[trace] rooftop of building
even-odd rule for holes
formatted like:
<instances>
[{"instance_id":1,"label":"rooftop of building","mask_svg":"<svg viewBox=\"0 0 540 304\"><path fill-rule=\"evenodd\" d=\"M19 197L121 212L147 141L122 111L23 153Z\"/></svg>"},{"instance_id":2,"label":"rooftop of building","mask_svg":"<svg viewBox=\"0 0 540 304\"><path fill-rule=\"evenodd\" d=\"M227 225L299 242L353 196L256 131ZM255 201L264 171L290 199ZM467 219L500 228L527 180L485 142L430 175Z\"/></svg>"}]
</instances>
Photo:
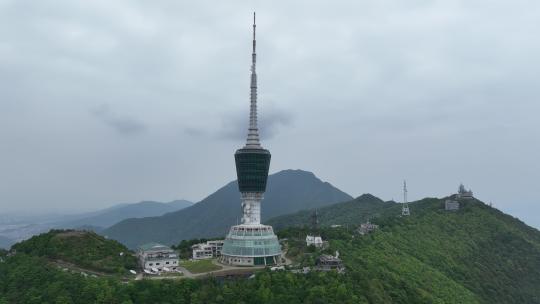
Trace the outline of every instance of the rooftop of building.
<instances>
[{"instance_id":1,"label":"rooftop of building","mask_svg":"<svg viewBox=\"0 0 540 304\"><path fill-rule=\"evenodd\" d=\"M265 225L237 225L232 227L229 233L230 237L267 237L274 237L275 235L272 227Z\"/></svg>"},{"instance_id":2,"label":"rooftop of building","mask_svg":"<svg viewBox=\"0 0 540 304\"><path fill-rule=\"evenodd\" d=\"M146 251L172 251L172 249L170 247L159 243L152 242L150 243L144 244L140 246L139 245L139 250Z\"/></svg>"},{"instance_id":3,"label":"rooftop of building","mask_svg":"<svg viewBox=\"0 0 540 304\"><path fill-rule=\"evenodd\" d=\"M318 260L321 262L341 262L341 260L340 258L335 256L329 255L324 254L324 255L319 256Z\"/></svg>"}]
</instances>

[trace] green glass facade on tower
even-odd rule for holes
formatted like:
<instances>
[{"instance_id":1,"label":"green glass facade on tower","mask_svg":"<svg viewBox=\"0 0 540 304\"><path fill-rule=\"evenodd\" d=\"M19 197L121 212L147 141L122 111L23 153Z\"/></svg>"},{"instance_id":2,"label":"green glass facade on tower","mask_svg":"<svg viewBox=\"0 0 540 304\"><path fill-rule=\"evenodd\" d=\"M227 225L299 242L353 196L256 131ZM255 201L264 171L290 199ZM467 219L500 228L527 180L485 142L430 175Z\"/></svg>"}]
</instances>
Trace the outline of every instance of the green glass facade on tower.
<instances>
[{"instance_id":1,"label":"green glass facade on tower","mask_svg":"<svg viewBox=\"0 0 540 304\"><path fill-rule=\"evenodd\" d=\"M238 182L240 192L265 192L266 188L271 156L270 152L265 149L252 149L244 148L236 151L235 155L235 159Z\"/></svg>"}]
</instances>

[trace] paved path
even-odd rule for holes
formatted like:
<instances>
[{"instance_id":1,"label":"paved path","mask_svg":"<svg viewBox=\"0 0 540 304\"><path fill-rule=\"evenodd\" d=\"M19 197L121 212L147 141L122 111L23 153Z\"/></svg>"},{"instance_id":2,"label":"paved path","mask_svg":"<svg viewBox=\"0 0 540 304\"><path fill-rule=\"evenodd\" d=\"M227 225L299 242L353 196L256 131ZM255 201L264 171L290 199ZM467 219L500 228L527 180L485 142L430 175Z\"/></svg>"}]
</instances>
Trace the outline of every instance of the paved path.
<instances>
[{"instance_id":1,"label":"paved path","mask_svg":"<svg viewBox=\"0 0 540 304\"><path fill-rule=\"evenodd\" d=\"M222 276L238 274L248 273L252 272L256 270L260 270L265 268L265 266L249 267L241 267L225 265L219 263L214 258L212 261L213 264L221 267L222 269L207 272L199 273L193 273L183 267L179 266L176 268L183 272L184 276L173 276L169 277L165 275L161 276L155 275L149 276L145 276L145 278L156 279L174 279L197 278L203 278L209 276Z\"/></svg>"},{"instance_id":2,"label":"paved path","mask_svg":"<svg viewBox=\"0 0 540 304\"><path fill-rule=\"evenodd\" d=\"M111 276L111 274L109 274L102 272L94 270L92 270L80 267L72 263L61 260L49 260L54 264L56 264L59 268L64 269L70 270L76 272L85 273L86 275L105 276Z\"/></svg>"},{"instance_id":3,"label":"paved path","mask_svg":"<svg viewBox=\"0 0 540 304\"><path fill-rule=\"evenodd\" d=\"M243 267L239 266L233 266L221 264L215 259L212 259L212 263L217 266L219 266L223 269L200 273L193 273L186 269L185 267L179 266L176 268L183 272L183 276L168 276L164 275L160 276L156 275L145 275L145 278L156 279L174 279L197 278L203 278L209 276L222 276L240 274L244 274L249 273L266 268L266 266ZM286 247L282 256L285 258L285 265L291 265L292 261L286 257L287 249Z\"/></svg>"}]
</instances>

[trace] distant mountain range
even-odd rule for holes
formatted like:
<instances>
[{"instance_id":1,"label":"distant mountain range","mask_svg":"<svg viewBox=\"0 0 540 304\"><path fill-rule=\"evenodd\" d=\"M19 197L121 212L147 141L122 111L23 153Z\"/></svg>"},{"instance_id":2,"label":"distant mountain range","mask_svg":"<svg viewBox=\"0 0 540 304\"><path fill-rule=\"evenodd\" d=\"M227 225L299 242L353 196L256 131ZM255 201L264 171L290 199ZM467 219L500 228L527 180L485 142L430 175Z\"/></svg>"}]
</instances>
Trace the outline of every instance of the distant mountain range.
<instances>
[{"instance_id":1,"label":"distant mountain range","mask_svg":"<svg viewBox=\"0 0 540 304\"><path fill-rule=\"evenodd\" d=\"M6 237L2 236L0 236L0 249L9 249L10 247L14 242L14 241Z\"/></svg>"},{"instance_id":2,"label":"distant mountain range","mask_svg":"<svg viewBox=\"0 0 540 304\"><path fill-rule=\"evenodd\" d=\"M177 211L193 205L192 202L185 200L176 200L171 202L166 203L151 201L144 201L132 204L121 204L105 209L87 214L77 215L75 219L69 219L55 223L55 226L61 228L95 228L94 230L101 230L113 225L125 219L132 218L140 218L158 216L171 212Z\"/></svg>"},{"instance_id":3,"label":"distant mountain range","mask_svg":"<svg viewBox=\"0 0 540 304\"><path fill-rule=\"evenodd\" d=\"M177 211L192 205L194 203L184 200L177 200L166 203L150 201L145 201L137 203L125 203L112 206L112 207L92 212L66 215L18 216L9 217L7 214L0 218L0 247L7 247L14 242L26 239L34 235L48 231L54 228L72 228L90 230L98 232L116 223L128 218L140 218L152 216L159 216L169 212Z\"/></svg>"},{"instance_id":4,"label":"distant mountain range","mask_svg":"<svg viewBox=\"0 0 540 304\"><path fill-rule=\"evenodd\" d=\"M229 183L197 204L187 208L161 216L138 219L127 219L101 232L105 236L119 241L131 248L153 241L168 244L175 244L185 239L225 236L229 227L237 223L241 215L240 196L237 181ZM304 209L320 207L344 201L350 201L352 197L328 183L322 181L310 172L299 170L284 170L269 176L267 188L262 205L262 221L266 220L272 217L295 212Z\"/></svg>"}]
</instances>

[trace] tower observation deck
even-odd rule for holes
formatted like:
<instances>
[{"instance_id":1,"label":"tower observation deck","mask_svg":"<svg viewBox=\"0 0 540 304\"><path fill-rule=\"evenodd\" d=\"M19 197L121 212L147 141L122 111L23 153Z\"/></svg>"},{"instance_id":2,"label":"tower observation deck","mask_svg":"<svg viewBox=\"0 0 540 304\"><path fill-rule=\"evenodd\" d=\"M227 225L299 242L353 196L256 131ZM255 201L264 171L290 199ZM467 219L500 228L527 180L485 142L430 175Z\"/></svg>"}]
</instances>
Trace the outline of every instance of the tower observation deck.
<instances>
[{"instance_id":1,"label":"tower observation deck","mask_svg":"<svg viewBox=\"0 0 540 304\"><path fill-rule=\"evenodd\" d=\"M256 62L256 26L254 12L253 33L253 45L250 90L250 110L248 134L245 146L235 152L235 159L238 183L241 196L242 215L241 224L231 227L224 243L220 263L239 266L275 265L281 263L281 247L272 227L261 224L261 203L267 182L271 156L270 152L261 146L257 121L257 85Z\"/></svg>"}]
</instances>

